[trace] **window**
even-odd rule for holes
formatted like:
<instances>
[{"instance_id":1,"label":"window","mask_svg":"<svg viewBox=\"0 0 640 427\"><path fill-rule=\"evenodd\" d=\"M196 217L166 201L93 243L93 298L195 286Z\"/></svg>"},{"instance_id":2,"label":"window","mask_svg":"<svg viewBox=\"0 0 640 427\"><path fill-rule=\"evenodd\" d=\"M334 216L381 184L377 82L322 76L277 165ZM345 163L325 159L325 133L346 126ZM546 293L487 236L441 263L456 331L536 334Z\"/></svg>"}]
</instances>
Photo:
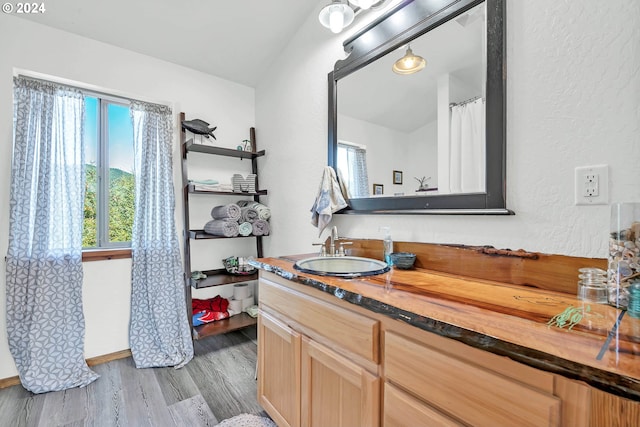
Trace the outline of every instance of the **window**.
<instances>
[{"instance_id":1,"label":"window","mask_svg":"<svg viewBox=\"0 0 640 427\"><path fill-rule=\"evenodd\" d=\"M133 129L127 100L103 96L94 96L88 94L85 99L85 128L86 187L84 213L83 245L84 249L105 249L129 247L131 238L134 215Z\"/></svg>"},{"instance_id":2,"label":"window","mask_svg":"<svg viewBox=\"0 0 640 427\"><path fill-rule=\"evenodd\" d=\"M350 198L365 197L369 197L368 180L368 176L366 158L366 147L340 141L337 148L337 166L340 178L345 183Z\"/></svg>"}]
</instances>

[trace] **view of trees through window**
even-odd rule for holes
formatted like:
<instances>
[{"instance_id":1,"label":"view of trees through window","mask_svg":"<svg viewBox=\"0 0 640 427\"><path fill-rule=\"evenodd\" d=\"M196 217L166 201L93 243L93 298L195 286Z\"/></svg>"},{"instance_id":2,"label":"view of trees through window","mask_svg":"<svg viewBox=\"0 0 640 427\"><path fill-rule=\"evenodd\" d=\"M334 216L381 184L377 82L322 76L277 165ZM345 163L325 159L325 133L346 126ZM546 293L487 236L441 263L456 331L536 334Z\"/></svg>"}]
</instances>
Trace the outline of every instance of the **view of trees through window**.
<instances>
[{"instance_id":1,"label":"view of trees through window","mask_svg":"<svg viewBox=\"0 0 640 427\"><path fill-rule=\"evenodd\" d=\"M133 136L133 130L128 106L124 103L91 96L87 96L85 109L85 134L86 184L84 214L83 248L106 248L125 247L130 245L134 214Z\"/></svg>"}]
</instances>

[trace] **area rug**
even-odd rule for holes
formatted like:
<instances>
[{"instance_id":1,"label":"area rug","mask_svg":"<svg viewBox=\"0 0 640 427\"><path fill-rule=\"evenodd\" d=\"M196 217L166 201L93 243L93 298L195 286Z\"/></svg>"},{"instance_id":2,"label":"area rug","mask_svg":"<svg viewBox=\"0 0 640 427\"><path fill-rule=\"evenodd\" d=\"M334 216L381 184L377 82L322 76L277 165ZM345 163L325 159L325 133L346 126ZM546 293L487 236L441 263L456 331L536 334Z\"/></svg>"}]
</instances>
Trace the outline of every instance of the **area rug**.
<instances>
[{"instance_id":1,"label":"area rug","mask_svg":"<svg viewBox=\"0 0 640 427\"><path fill-rule=\"evenodd\" d=\"M217 427L277 427L275 423L271 419L251 414L241 414L224 420L217 425Z\"/></svg>"}]
</instances>

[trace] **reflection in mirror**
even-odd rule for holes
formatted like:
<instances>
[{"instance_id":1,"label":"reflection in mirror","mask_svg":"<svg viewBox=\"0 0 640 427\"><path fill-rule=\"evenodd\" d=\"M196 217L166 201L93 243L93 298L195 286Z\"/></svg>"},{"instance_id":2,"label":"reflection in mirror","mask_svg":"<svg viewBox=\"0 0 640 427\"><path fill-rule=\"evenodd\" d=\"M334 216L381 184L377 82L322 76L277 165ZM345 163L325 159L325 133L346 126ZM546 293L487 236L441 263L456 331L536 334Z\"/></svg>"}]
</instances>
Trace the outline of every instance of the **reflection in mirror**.
<instances>
[{"instance_id":1,"label":"reflection in mirror","mask_svg":"<svg viewBox=\"0 0 640 427\"><path fill-rule=\"evenodd\" d=\"M504 6L504 0L405 0L398 6L344 43L347 58L336 62L333 72L329 73L329 165L334 166L344 187L348 188L350 208L343 213L418 213L511 214L505 203L505 141ZM391 68L409 49L426 60L426 67L413 74L397 74ZM404 179L394 181L395 171L400 172Z\"/></svg>"},{"instance_id":2,"label":"reflection in mirror","mask_svg":"<svg viewBox=\"0 0 640 427\"><path fill-rule=\"evenodd\" d=\"M486 8L482 3L412 41L410 45L412 51L426 59L427 67L413 74L402 75L392 72L393 63L405 54L405 45L338 81L337 135L338 141L337 166L348 190L350 198L370 197L370 183L382 183L388 195L425 195L485 192L485 96L486 40L485 36ZM399 184L393 182L392 170L401 170L406 178Z\"/></svg>"}]
</instances>

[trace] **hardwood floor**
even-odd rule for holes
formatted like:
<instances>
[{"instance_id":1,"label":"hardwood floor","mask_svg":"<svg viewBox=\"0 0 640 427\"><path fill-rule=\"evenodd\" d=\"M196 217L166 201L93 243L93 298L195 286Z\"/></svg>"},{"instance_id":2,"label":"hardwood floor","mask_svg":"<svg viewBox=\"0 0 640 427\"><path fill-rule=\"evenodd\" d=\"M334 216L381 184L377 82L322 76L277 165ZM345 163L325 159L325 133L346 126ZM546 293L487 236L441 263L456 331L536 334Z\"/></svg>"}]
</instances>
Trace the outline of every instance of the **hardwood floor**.
<instances>
[{"instance_id":1,"label":"hardwood floor","mask_svg":"<svg viewBox=\"0 0 640 427\"><path fill-rule=\"evenodd\" d=\"M266 416L256 399L256 382L254 378L256 362L256 330L253 326L244 330L194 341L195 358L182 369L166 368L136 369L131 357L92 367L101 377L87 387L37 395L29 392L19 385L0 390L0 426L5 427L31 426L35 427L66 426L108 427L113 426L127 427L149 426L153 427L174 426L214 426L220 421L242 413L249 413Z\"/></svg>"}]
</instances>

